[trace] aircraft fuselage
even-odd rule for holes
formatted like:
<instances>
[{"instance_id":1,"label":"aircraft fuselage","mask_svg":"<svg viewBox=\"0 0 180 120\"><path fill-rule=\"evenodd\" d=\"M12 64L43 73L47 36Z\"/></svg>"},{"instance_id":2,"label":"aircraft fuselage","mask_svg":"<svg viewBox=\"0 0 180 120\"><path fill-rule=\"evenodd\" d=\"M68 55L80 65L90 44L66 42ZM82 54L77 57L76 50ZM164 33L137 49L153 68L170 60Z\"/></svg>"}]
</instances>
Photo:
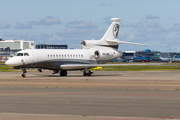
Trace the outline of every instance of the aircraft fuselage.
<instances>
[{"instance_id":1,"label":"aircraft fuselage","mask_svg":"<svg viewBox=\"0 0 180 120\"><path fill-rule=\"evenodd\" d=\"M100 52L100 57L96 59L93 54L96 49L57 49L37 49L31 50L33 49L29 49L25 50L18 52L17 56L13 57L13 58L8 60L8 62L6 62L7 65L15 67L28 68L40 68L49 69L56 70L54 69L61 70L61 65L66 64L103 64L108 62L116 58L121 56L122 55L118 52L114 50L103 50L103 48ZM77 68L68 68L71 69L84 69L84 67L80 68L79 67Z\"/></svg>"}]
</instances>

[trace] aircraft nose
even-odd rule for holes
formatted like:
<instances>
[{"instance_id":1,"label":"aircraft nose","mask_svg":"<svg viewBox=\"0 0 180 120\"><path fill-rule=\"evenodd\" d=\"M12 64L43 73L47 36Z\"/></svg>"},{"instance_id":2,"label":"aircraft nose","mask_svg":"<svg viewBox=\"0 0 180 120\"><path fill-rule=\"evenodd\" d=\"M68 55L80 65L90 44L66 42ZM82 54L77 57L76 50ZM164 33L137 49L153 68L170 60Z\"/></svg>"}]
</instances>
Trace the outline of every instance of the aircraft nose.
<instances>
[{"instance_id":1,"label":"aircraft nose","mask_svg":"<svg viewBox=\"0 0 180 120\"><path fill-rule=\"evenodd\" d=\"M14 67L16 66L20 66L23 65L22 60L22 58L18 57L13 57L11 58L5 62L6 65Z\"/></svg>"},{"instance_id":2,"label":"aircraft nose","mask_svg":"<svg viewBox=\"0 0 180 120\"><path fill-rule=\"evenodd\" d=\"M11 66L12 66L12 61L11 60L7 60L5 63L6 65Z\"/></svg>"},{"instance_id":3,"label":"aircraft nose","mask_svg":"<svg viewBox=\"0 0 180 120\"><path fill-rule=\"evenodd\" d=\"M19 62L20 60L15 58L11 58L5 62L6 65L14 67L15 66L21 65L21 62Z\"/></svg>"}]
</instances>

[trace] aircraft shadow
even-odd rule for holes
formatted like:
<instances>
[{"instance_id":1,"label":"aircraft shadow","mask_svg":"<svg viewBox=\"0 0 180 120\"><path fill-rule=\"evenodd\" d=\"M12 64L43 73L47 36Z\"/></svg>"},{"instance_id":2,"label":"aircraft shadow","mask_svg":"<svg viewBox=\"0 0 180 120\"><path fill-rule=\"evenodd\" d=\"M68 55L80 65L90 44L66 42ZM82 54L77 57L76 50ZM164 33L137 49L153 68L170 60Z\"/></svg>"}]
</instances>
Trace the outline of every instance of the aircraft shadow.
<instances>
[{"instance_id":1,"label":"aircraft shadow","mask_svg":"<svg viewBox=\"0 0 180 120\"><path fill-rule=\"evenodd\" d=\"M55 75L39 75L42 76L46 77L44 76L49 77L65 77L63 78L68 77L99 77L112 76L121 76L121 74L111 74L107 75L106 73L106 75L102 74L96 74L95 76L95 74L91 76L75 75L70 74L70 75L65 76Z\"/></svg>"}]
</instances>

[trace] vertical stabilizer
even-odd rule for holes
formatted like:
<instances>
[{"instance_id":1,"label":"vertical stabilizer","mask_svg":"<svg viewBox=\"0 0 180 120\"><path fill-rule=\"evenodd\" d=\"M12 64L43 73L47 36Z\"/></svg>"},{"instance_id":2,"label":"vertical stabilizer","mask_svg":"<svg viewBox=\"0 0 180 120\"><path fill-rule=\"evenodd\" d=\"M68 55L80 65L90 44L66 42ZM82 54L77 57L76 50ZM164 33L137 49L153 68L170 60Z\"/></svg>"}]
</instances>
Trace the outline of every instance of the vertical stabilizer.
<instances>
[{"instance_id":1,"label":"vertical stabilizer","mask_svg":"<svg viewBox=\"0 0 180 120\"><path fill-rule=\"evenodd\" d=\"M117 39L120 26L121 19L119 18L113 18L110 20L114 21L112 23L104 35L101 40L113 40Z\"/></svg>"}]
</instances>

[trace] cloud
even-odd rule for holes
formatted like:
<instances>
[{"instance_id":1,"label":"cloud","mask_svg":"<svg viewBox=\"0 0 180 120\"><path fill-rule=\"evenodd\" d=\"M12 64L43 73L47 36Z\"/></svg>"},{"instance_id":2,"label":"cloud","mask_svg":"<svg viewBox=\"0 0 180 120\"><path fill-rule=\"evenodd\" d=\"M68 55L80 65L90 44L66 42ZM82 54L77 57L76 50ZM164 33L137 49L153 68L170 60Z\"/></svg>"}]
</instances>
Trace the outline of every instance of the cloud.
<instances>
[{"instance_id":1,"label":"cloud","mask_svg":"<svg viewBox=\"0 0 180 120\"><path fill-rule=\"evenodd\" d=\"M56 43L65 44L63 43L70 45L69 47L72 48L81 48L80 46L80 42L83 40L94 39L92 38L98 39L102 38L105 32L105 30L96 25L89 21L79 20L74 20L74 21L67 22L65 27L62 31L58 32L43 33L43 34L32 35L28 36L28 40L35 40L37 44L37 42L42 42L43 39L43 42L53 44L58 44Z\"/></svg>"},{"instance_id":2,"label":"cloud","mask_svg":"<svg viewBox=\"0 0 180 120\"><path fill-rule=\"evenodd\" d=\"M6 33L1 36L5 37L7 39L20 39L18 40L24 39L28 39L29 35L27 32L24 32L20 33L15 33L17 34L11 33Z\"/></svg>"},{"instance_id":3,"label":"cloud","mask_svg":"<svg viewBox=\"0 0 180 120\"><path fill-rule=\"evenodd\" d=\"M11 27L11 25L6 21L1 21L0 24L0 29L7 29Z\"/></svg>"},{"instance_id":4,"label":"cloud","mask_svg":"<svg viewBox=\"0 0 180 120\"><path fill-rule=\"evenodd\" d=\"M38 39L43 39L45 41L52 41L50 42L57 41L62 41L64 39L63 36L59 35L56 33L42 33L44 34L40 34L38 37L40 37ZM37 38L37 36L35 37Z\"/></svg>"},{"instance_id":5,"label":"cloud","mask_svg":"<svg viewBox=\"0 0 180 120\"><path fill-rule=\"evenodd\" d=\"M112 16L109 16L107 17L102 18L106 21L104 23L108 24L109 25L113 22L111 20Z\"/></svg>"},{"instance_id":6,"label":"cloud","mask_svg":"<svg viewBox=\"0 0 180 120\"><path fill-rule=\"evenodd\" d=\"M171 31L166 30L164 26L157 22L148 22L146 23L133 23L125 25L122 25L122 27L132 27L133 29L133 32L126 33L120 32L119 36L121 41L128 41L138 43L146 44L149 46L147 47L139 46L125 45L127 47L121 46L126 50L131 50L127 48L134 47L130 49L134 50L132 49L136 50L142 48L148 48L153 49L155 48L164 50L164 48L162 47L162 43L168 44L167 43L169 42L168 38L169 34ZM161 48L157 46L161 46L162 48ZM135 27L137 30L134 29Z\"/></svg>"},{"instance_id":7,"label":"cloud","mask_svg":"<svg viewBox=\"0 0 180 120\"><path fill-rule=\"evenodd\" d=\"M135 36L131 34L122 32L119 33L120 40L125 41L133 41L133 40Z\"/></svg>"},{"instance_id":8,"label":"cloud","mask_svg":"<svg viewBox=\"0 0 180 120\"><path fill-rule=\"evenodd\" d=\"M74 21L68 22L66 25L67 28L81 28L79 29L86 28L96 28L97 26L88 21L76 20Z\"/></svg>"},{"instance_id":9,"label":"cloud","mask_svg":"<svg viewBox=\"0 0 180 120\"><path fill-rule=\"evenodd\" d=\"M31 23L27 23L27 25L23 24L23 23L19 21L17 22L16 23L16 24L14 28L17 29L32 29L32 24Z\"/></svg>"},{"instance_id":10,"label":"cloud","mask_svg":"<svg viewBox=\"0 0 180 120\"><path fill-rule=\"evenodd\" d=\"M147 19L159 19L159 17L157 16L152 15L148 15L144 18Z\"/></svg>"},{"instance_id":11,"label":"cloud","mask_svg":"<svg viewBox=\"0 0 180 120\"><path fill-rule=\"evenodd\" d=\"M48 25L61 24L61 22L59 18L58 17L54 17L50 16L48 17L43 20L37 21L38 22L34 21L33 20L32 24L37 25Z\"/></svg>"},{"instance_id":12,"label":"cloud","mask_svg":"<svg viewBox=\"0 0 180 120\"><path fill-rule=\"evenodd\" d=\"M19 33L15 34L9 33L4 34L3 36L8 37L27 37L28 35L28 33L24 32L23 33Z\"/></svg>"},{"instance_id":13,"label":"cloud","mask_svg":"<svg viewBox=\"0 0 180 120\"><path fill-rule=\"evenodd\" d=\"M180 23L175 23L173 29L175 31L180 31Z\"/></svg>"},{"instance_id":14,"label":"cloud","mask_svg":"<svg viewBox=\"0 0 180 120\"><path fill-rule=\"evenodd\" d=\"M104 29L100 28L92 23L88 21L78 20L74 20L76 21L71 21L66 24L66 27L64 31L66 34L72 33L70 34L78 34L76 33L83 34L87 34L85 35L90 34L94 34L98 32L102 32L103 30Z\"/></svg>"},{"instance_id":15,"label":"cloud","mask_svg":"<svg viewBox=\"0 0 180 120\"><path fill-rule=\"evenodd\" d=\"M145 26L144 25L142 22L137 22L139 23L133 23L124 25L123 23L122 26L123 27L130 27L139 29Z\"/></svg>"},{"instance_id":16,"label":"cloud","mask_svg":"<svg viewBox=\"0 0 180 120\"><path fill-rule=\"evenodd\" d=\"M140 31L144 33L146 32L147 33L151 33L164 32L165 30L165 28L160 24L156 22L152 22L148 24L146 25L148 26L143 27Z\"/></svg>"}]
</instances>

